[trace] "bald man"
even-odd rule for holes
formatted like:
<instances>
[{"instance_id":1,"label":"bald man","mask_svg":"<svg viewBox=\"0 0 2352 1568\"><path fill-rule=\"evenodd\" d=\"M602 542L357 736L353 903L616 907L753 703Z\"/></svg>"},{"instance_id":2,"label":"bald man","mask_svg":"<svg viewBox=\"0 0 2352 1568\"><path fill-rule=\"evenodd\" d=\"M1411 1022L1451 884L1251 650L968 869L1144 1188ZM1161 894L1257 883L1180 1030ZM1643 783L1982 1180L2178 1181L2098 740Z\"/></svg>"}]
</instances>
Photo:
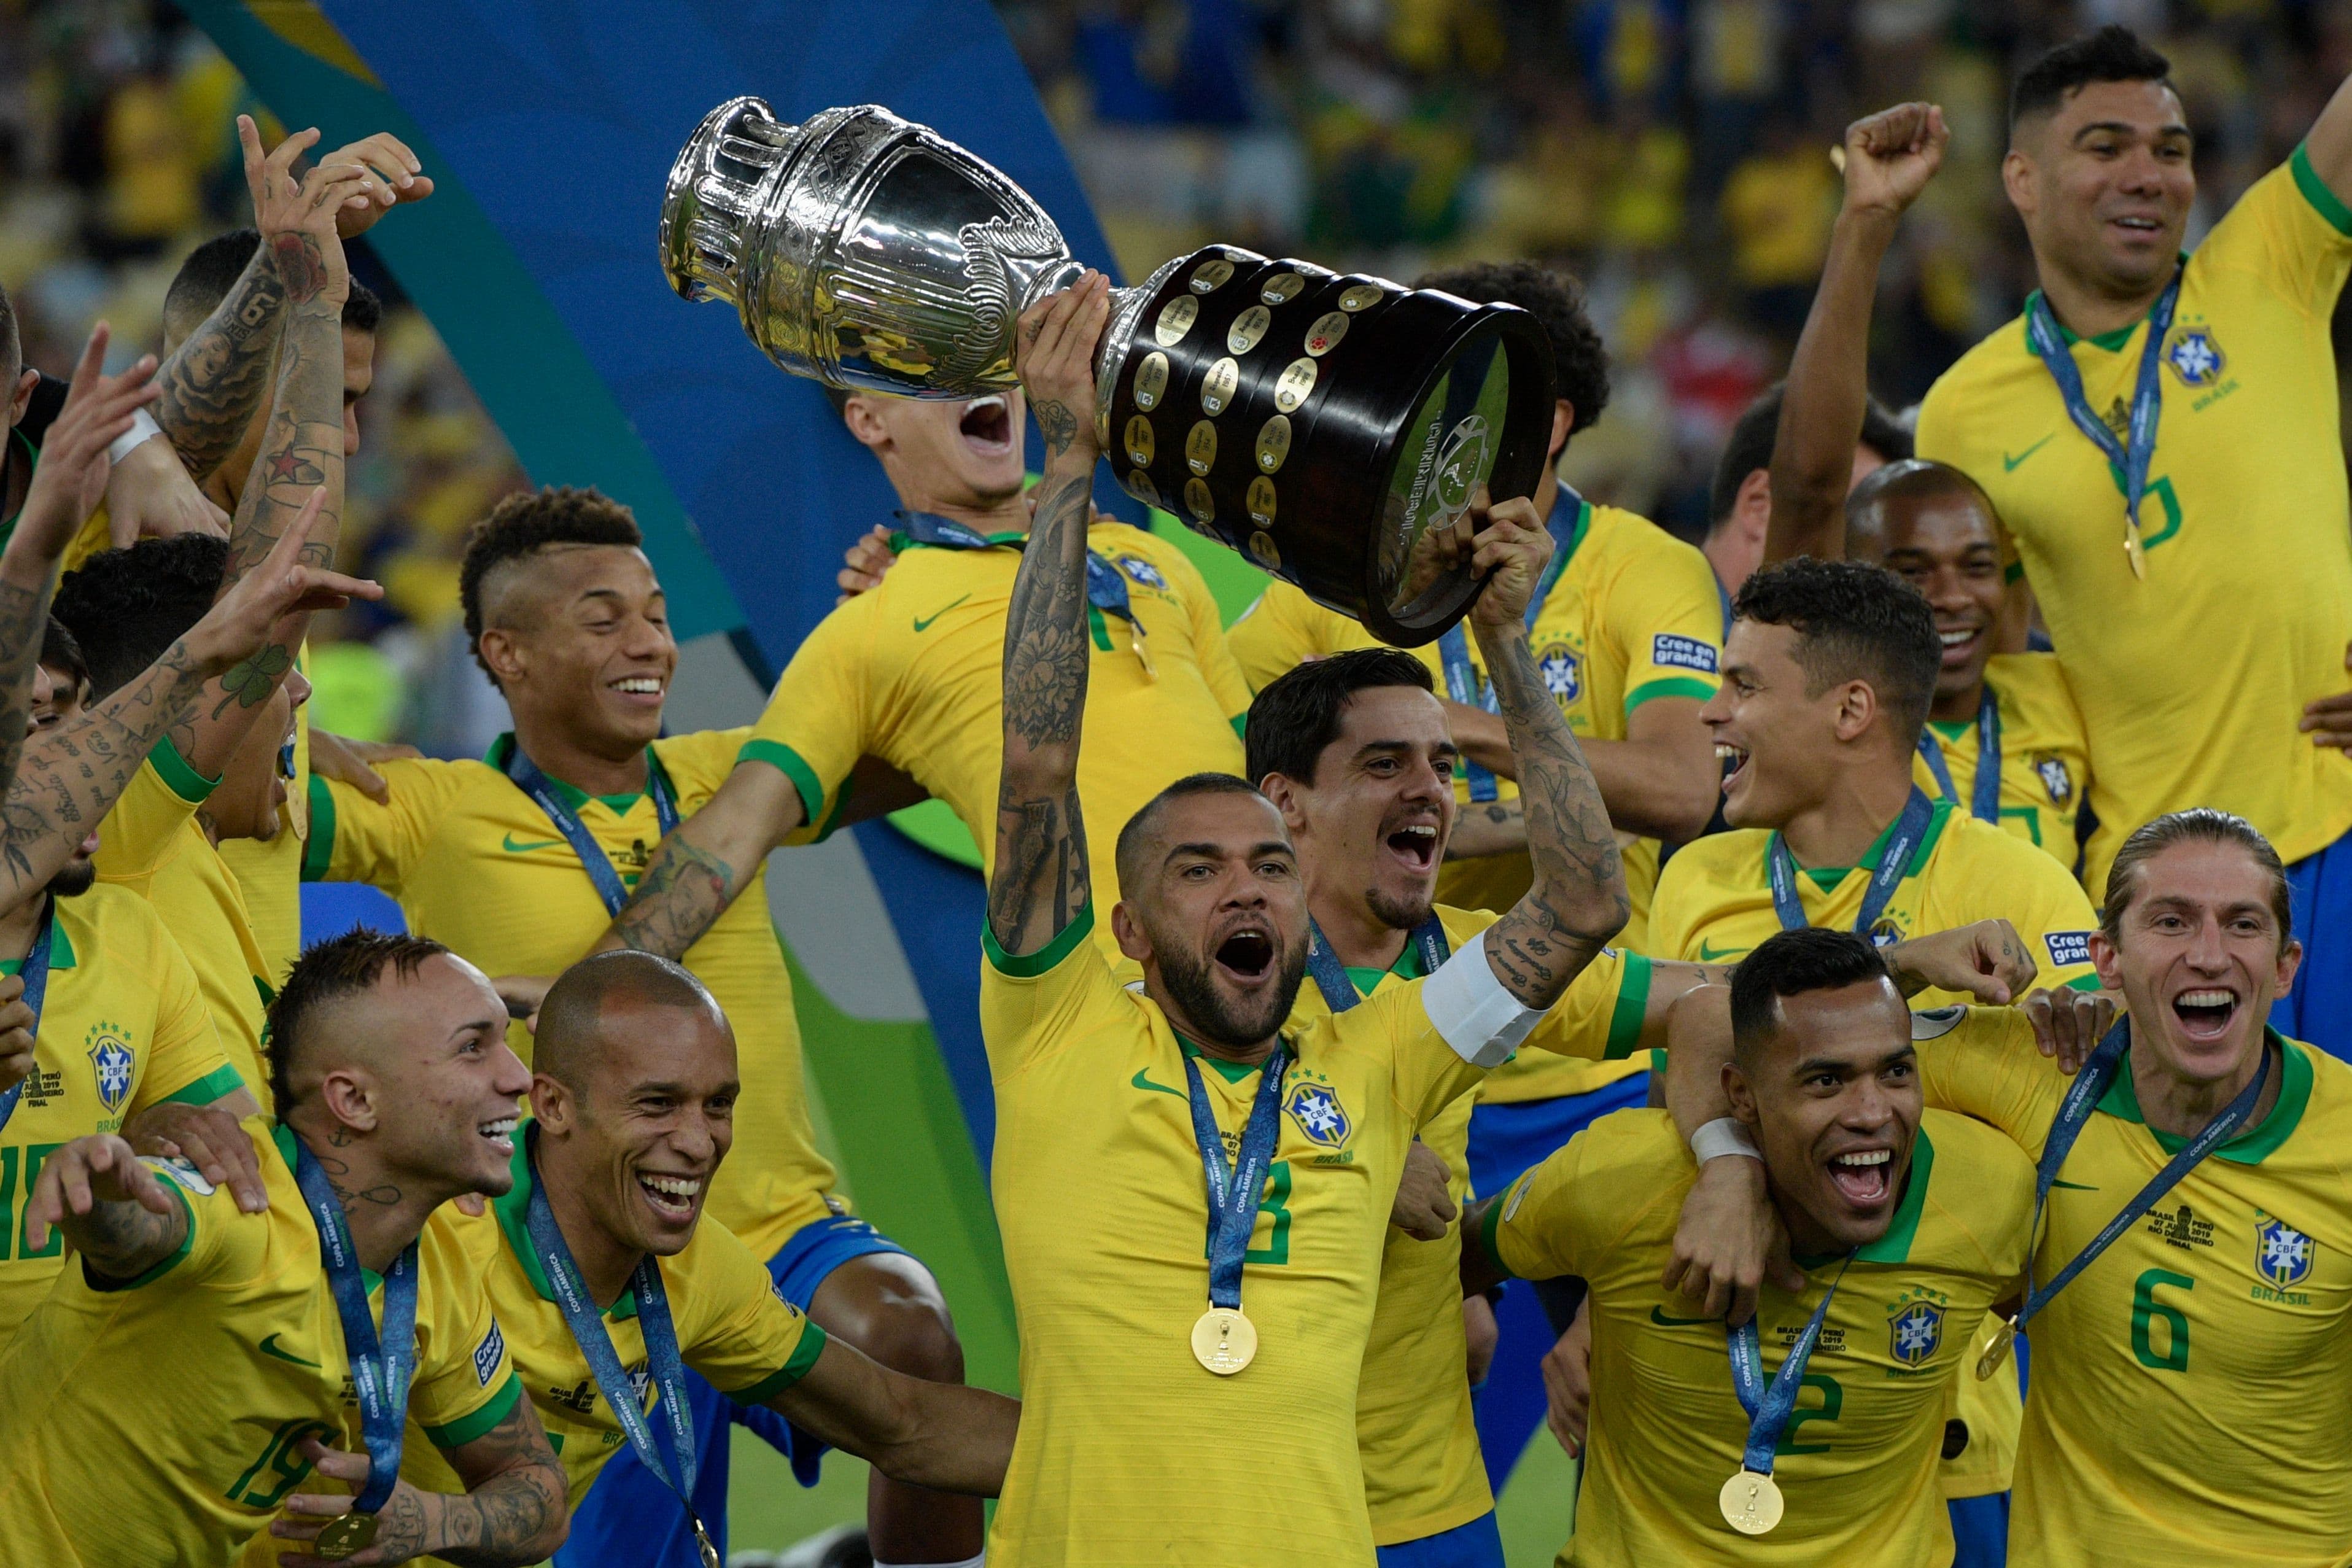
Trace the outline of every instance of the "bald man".
<instances>
[{"instance_id":1,"label":"bald man","mask_svg":"<svg viewBox=\"0 0 2352 1568\"><path fill-rule=\"evenodd\" d=\"M467 1229L482 1281L542 1421L558 1441L574 1508L613 1455L626 1448L680 1495L670 1506L724 1558L724 1513L694 1516L692 1473L674 1468L666 1445L672 1403L685 1398L681 1372L689 1366L736 1402L772 1409L793 1424L913 1485L986 1496L999 1490L1018 1421L1019 1405L996 1394L894 1373L826 1333L778 1295L760 1258L702 1210L711 1180L730 1153L740 1089L734 1033L712 994L678 963L625 951L590 958L564 973L546 995L537 1034L531 1110L517 1140L512 1188ZM446 1469L429 1449L410 1449L409 1478L426 1490L446 1489ZM645 1409L642 1422L625 1423L614 1392ZM660 1430L666 1447L649 1454L639 1439Z\"/></svg>"}]
</instances>

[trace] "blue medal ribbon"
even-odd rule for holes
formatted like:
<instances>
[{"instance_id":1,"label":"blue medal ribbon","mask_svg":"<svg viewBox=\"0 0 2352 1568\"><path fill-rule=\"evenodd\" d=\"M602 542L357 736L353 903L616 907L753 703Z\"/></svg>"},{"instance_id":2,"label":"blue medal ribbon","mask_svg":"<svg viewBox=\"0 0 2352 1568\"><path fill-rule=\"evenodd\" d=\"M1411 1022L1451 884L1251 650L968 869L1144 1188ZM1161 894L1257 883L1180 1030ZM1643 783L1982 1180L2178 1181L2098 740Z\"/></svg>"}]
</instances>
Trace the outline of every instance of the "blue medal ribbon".
<instances>
[{"instance_id":1,"label":"blue medal ribbon","mask_svg":"<svg viewBox=\"0 0 2352 1568\"><path fill-rule=\"evenodd\" d=\"M537 804L578 858L611 916L617 917L628 900L629 891L606 853L548 775L524 752L518 740L511 747L505 771L511 781ZM662 771L649 751L646 755L647 792L654 799L661 837L667 837L678 825L679 814Z\"/></svg>"},{"instance_id":2,"label":"blue medal ribbon","mask_svg":"<svg viewBox=\"0 0 2352 1568\"><path fill-rule=\"evenodd\" d=\"M2001 727L1995 693L1989 684L1982 689L1978 716L1979 758L1971 793L1970 814L1978 821L1998 825L2001 757ZM1931 727L1923 727L1917 748L1939 787L1942 797L1958 805L1958 795L1942 748Z\"/></svg>"},{"instance_id":3,"label":"blue medal ribbon","mask_svg":"<svg viewBox=\"0 0 2352 1568\"><path fill-rule=\"evenodd\" d=\"M1817 1342L1827 1312L1853 1257L1850 1253L1779 1370L1767 1384L1763 1376L1758 1324L1756 1317L1727 1330L1727 1344L1734 1390L1751 1422L1741 1463L1745 1470L1759 1475L1771 1475L1775 1451L1793 1412L1806 1366Z\"/></svg>"},{"instance_id":4,"label":"blue medal ribbon","mask_svg":"<svg viewBox=\"0 0 2352 1568\"><path fill-rule=\"evenodd\" d=\"M907 543L957 550L983 550L1002 545L1017 550L1026 549L1027 534L1016 532L987 534L954 520L929 513L901 510L895 515L902 525L893 541L894 550ZM1117 616L1129 626L1133 647L1150 673L1150 660L1143 645L1145 629L1133 610L1125 575L1108 561L1089 548L1087 553L1087 594L1097 631L1102 631L1102 617ZM1108 632L1102 632L1101 646L1108 647Z\"/></svg>"},{"instance_id":5,"label":"blue medal ribbon","mask_svg":"<svg viewBox=\"0 0 2352 1568\"><path fill-rule=\"evenodd\" d=\"M1906 874L1909 861L1925 836L1935 810L1933 803L1915 784L1904 808L1889 833L1852 929L1867 938ZM1780 833L1775 830L1768 846L1768 871L1773 904L1783 930L1805 929L1809 924L1797 889L1798 869Z\"/></svg>"},{"instance_id":6,"label":"blue medal ribbon","mask_svg":"<svg viewBox=\"0 0 2352 1568\"><path fill-rule=\"evenodd\" d=\"M34 1016L30 1029L37 1048L40 1017L45 1001L56 919L56 900L50 895L35 939L18 971L24 983L22 999ZM5 1128L16 1110L30 1075L0 1092L0 1128Z\"/></svg>"},{"instance_id":7,"label":"blue medal ribbon","mask_svg":"<svg viewBox=\"0 0 2352 1568\"><path fill-rule=\"evenodd\" d=\"M1192 1120L1205 1177L1209 1213L1210 1302L1214 1308L1239 1309L1244 1259L1277 1142L1282 1080L1289 1061L1286 1046L1278 1043L1263 1067L1261 1079L1241 1142L1238 1158L1229 1170L1223 1142L1195 1056L1185 1055Z\"/></svg>"},{"instance_id":8,"label":"blue medal ribbon","mask_svg":"<svg viewBox=\"0 0 2352 1568\"><path fill-rule=\"evenodd\" d=\"M2159 370L2163 342L2172 320L2185 268L2177 268L2172 279L2150 310L2129 419L2127 444L2120 441L2088 404L2080 372L2045 298L2037 291L2031 300L2026 312L2029 341L2056 383L2071 421L2103 452L2123 480L2126 505L2127 546L2133 556L2135 574L2138 574L2138 510L2147 485L2161 409Z\"/></svg>"},{"instance_id":9,"label":"blue medal ribbon","mask_svg":"<svg viewBox=\"0 0 2352 1568\"><path fill-rule=\"evenodd\" d=\"M1561 482L1545 526L1555 544L1552 557L1525 611L1524 625L1531 635L1550 592L1561 577L1580 540L1581 531L1590 512L1590 503L1566 484ZM1499 700L1492 684L1482 678L1472 662L1469 638L1459 620L1439 638L1441 662L1448 697L1458 703L1499 715ZM1492 771L1465 758L1460 765L1473 803L1491 802L1498 797L1498 785Z\"/></svg>"},{"instance_id":10,"label":"blue medal ribbon","mask_svg":"<svg viewBox=\"0 0 2352 1568\"><path fill-rule=\"evenodd\" d=\"M2034 1289L2029 1258L2024 1301L2011 1326L2021 1329L2084 1269L2137 1222L2202 1160L2242 1128L2260 1099L2270 1070L2270 1051L2265 1038L2259 1069L2245 1088L2192 1139L2187 1142L2046 1286ZM2129 1041L2129 1016L2115 1023L2080 1070L2054 1118L2037 1166L2034 1235L2039 1237L2047 1196L2077 1138L2120 1070Z\"/></svg>"},{"instance_id":11,"label":"blue medal ribbon","mask_svg":"<svg viewBox=\"0 0 2352 1568\"><path fill-rule=\"evenodd\" d=\"M410 1384L415 1367L419 1245L412 1239L384 1273L382 1336L369 1309L369 1293L338 1194L308 1146L296 1137L294 1173L319 1235L321 1258L336 1307L362 1418L362 1438L371 1462L368 1479L352 1501L352 1513L373 1515L381 1510L398 1480Z\"/></svg>"},{"instance_id":12,"label":"blue medal ribbon","mask_svg":"<svg viewBox=\"0 0 2352 1568\"><path fill-rule=\"evenodd\" d=\"M1328 1008L1337 1015L1352 1009L1362 998L1349 974L1310 917L1307 968ZM1412 931L1408 940L1417 952L1423 977L1433 976L1450 956L1450 947L1438 916L1434 912Z\"/></svg>"},{"instance_id":13,"label":"blue medal ribbon","mask_svg":"<svg viewBox=\"0 0 2352 1568\"><path fill-rule=\"evenodd\" d=\"M570 1332L589 1366L591 1375L643 1467L662 1479L680 1500L706 1561L716 1562L715 1547L691 1500L698 1471L684 1381L685 1369L658 1261L650 1255L642 1257L631 1277L650 1373L666 1421L667 1455L646 1419L635 1392L553 1215L533 1159L526 1215L527 1230Z\"/></svg>"}]
</instances>

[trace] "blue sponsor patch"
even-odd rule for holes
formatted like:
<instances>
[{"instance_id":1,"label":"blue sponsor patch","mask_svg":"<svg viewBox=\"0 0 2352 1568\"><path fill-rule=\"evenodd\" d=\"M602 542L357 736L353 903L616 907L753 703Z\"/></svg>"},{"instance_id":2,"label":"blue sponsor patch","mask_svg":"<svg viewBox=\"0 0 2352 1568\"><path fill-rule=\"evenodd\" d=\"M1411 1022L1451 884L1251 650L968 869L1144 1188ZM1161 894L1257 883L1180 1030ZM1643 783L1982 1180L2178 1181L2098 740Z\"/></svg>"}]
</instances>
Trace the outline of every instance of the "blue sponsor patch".
<instances>
[{"instance_id":1,"label":"blue sponsor patch","mask_svg":"<svg viewBox=\"0 0 2352 1568\"><path fill-rule=\"evenodd\" d=\"M1651 662L1656 666L1685 668L1711 675L1718 672L1718 656L1717 647L1703 639L1676 634L1658 634L1654 637Z\"/></svg>"},{"instance_id":2,"label":"blue sponsor patch","mask_svg":"<svg viewBox=\"0 0 2352 1568\"><path fill-rule=\"evenodd\" d=\"M478 1382L484 1387L488 1386L503 1358L505 1350L501 1328L494 1318L488 1333L474 1352L473 1360Z\"/></svg>"},{"instance_id":3,"label":"blue sponsor patch","mask_svg":"<svg viewBox=\"0 0 2352 1568\"><path fill-rule=\"evenodd\" d=\"M2087 942L2093 933L2089 931L2047 931L2043 939L2052 964L2061 969L2092 963Z\"/></svg>"}]
</instances>

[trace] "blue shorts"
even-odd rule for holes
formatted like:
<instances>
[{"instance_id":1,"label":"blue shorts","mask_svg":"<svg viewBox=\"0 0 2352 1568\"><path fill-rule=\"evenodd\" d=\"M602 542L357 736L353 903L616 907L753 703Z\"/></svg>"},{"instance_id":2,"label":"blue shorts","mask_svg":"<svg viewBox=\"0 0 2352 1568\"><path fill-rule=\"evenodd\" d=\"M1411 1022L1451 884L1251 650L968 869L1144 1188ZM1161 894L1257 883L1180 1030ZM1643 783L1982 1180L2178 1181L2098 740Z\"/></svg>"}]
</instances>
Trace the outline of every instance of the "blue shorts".
<instances>
[{"instance_id":1,"label":"blue shorts","mask_svg":"<svg viewBox=\"0 0 2352 1568\"><path fill-rule=\"evenodd\" d=\"M647 1469L625 1445L609 1459L572 1515L569 1539L553 1560L558 1568L699 1568L699 1559L686 1516L663 1478ZM751 1427L790 1458L795 1478L804 1487L815 1485L824 1445L767 1408L738 1406L690 1369L686 1372L690 1419L698 1455L694 1505L725 1561L730 1427L738 1423ZM829 1273L852 1258L905 1251L866 1221L834 1215L795 1231L767 1266L780 1296L804 1312Z\"/></svg>"},{"instance_id":2,"label":"blue shorts","mask_svg":"<svg viewBox=\"0 0 2352 1568\"><path fill-rule=\"evenodd\" d=\"M2305 1040L2341 1059L2352 1060L2352 834L2288 867L2294 934L2305 950L2293 989L2273 1005L2269 1022L2284 1035Z\"/></svg>"},{"instance_id":3,"label":"blue shorts","mask_svg":"<svg viewBox=\"0 0 2352 1568\"><path fill-rule=\"evenodd\" d=\"M1504 1568L1504 1555L1495 1512L1491 1510L1475 1520L1429 1537L1377 1548L1378 1568Z\"/></svg>"},{"instance_id":4,"label":"blue shorts","mask_svg":"<svg viewBox=\"0 0 2352 1568\"><path fill-rule=\"evenodd\" d=\"M1951 1568L2005 1568L2011 1494L2004 1491L1948 1500L1948 1509L1956 1545Z\"/></svg>"}]
</instances>

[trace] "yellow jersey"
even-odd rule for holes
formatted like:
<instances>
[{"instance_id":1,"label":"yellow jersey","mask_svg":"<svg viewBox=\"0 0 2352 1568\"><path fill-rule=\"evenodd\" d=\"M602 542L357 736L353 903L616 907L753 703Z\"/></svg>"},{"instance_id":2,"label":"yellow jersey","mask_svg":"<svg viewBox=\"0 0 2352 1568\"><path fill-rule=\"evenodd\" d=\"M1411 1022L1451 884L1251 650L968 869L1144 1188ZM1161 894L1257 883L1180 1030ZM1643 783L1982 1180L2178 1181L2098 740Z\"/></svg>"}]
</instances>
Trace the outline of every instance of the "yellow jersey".
<instances>
[{"instance_id":1,"label":"yellow jersey","mask_svg":"<svg viewBox=\"0 0 2352 1568\"><path fill-rule=\"evenodd\" d=\"M266 1007L275 989L245 904L242 885L195 818L218 781L199 774L167 737L160 741L100 826L100 847L94 860L100 883L122 888L151 903L193 968L225 1053L265 1111L272 1109L270 1081L263 1049Z\"/></svg>"},{"instance_id":2,"label":"yellow jersey","mask_svg":"<svg viewBox=\"0 0 2352 1568\"><path fill-rule=\"evenodd\" d=\"M449 1212L450 1227L469 1258L477 1289L487 1295L520 1376L565 1471L570 1506L576 1508L606 1461L628 1442L564 1319L529 1234L527 1215L533 1175L519 1128L512 1192L490 1204L490 1214L470 1218ZM763 1404L800 1380L814 1365L825 1342L824 1332L778 1295L764 1265L730 1232L707 1216L683 1251L658 1262L682 1361L730 1396L747 1405ZM604 1329L662 1443L667 1442L632 1288L602 1314ZM412 1420L404 1450L403 1477L422 1490L453 1493L465 1489L453 1468Z\"/></svg>"},{"instance_id":3,"label":"yellow jersey","mask_svg":"<svg viewBox=\"0 0 2352 1568\"><path fill-rule=\"evenodd\" d=\"M2034 1170L2013 1141L1964 1118L1929 1110L1921 1118L1903 1197L1885 1234L1851 1257L1808 1262L1802 1296L1765 1285L1757 1315L1766 1376L1776 1373L1832 1280L1840 1281L1774 1460L1787 1516L1769 1536L1738 1535L1720 1517L1717 1490L1740 1468L1749 1425L1732 1386L1725 1327L1659 1283L1696 1168L1666 1111L1631 1109L1603 1117L1519 1179L1486 1214L1486 1247L1497 1263L1522 1278L1577 1275L1590 1281L1591 1310L1591 1421L1574 1537L1560 1561L1584 1563L1948 1564L1954 1547L1937 1468L1953 1382L1973 1376L1974 1331L1990 1306L2014 1291L2031 1247Z\"/></svg>"},{"instance_id":4,"label":"yellow jersey","mask_svg":"<svg viewBox=\"0 0 2352 1568\"><path fill-rule=\"evenodd\" d=\"M992 868L1003 746L1003 664L1007 607L1021 555L1017 547L972 550L909 544L879 585L834 610L803 641L785 669L741 757L779 767L796 785L810 824L828 824L838 812L838 794L861 754L873 754L899 768L953 809ZM1077 781L1097 905L1108 910L1117 900L1114 842L1126 822L1165 785L1195 772L1243 773L1241 730L1250 696L1227 647L1214 599L1179 546L1115 521L1099 520L1088 530L1089 550L1118 569L1142 636L1140 655L1130 623L1089 606L1092 654L1084 723L1097 742L1082 751ZM1108 962L1119 960L1107 919L1096 935Z\"/></svg>"},{"instance_id":5,"label":"yellow jersey","mask_svg":"<svg viewBox=\"0 0 2352 1568\"><path fill-rule=\"evenodd\" d=\"M1984 685L1993 697L2000 724L2000 781L1998 806L1999 826L2043 849L2071 872L2078 858L2076 823L2089 781L2089 753L2084 725L2054 655L2032 652L1995 656L1988 661ZM1928 725L1948 773L1958 810L1971 810L1981 748L1977 720L1948 723L1930 721ZM1941 795L1941 784L1923 755L1915 761L1914 781L1932 797Z\"/></svg>"},{"instance_id":6,"label":"yellow jersey","mask_svg":"<svg viewBox=\"0 0 2352 1568\"><path fill-rule=\"evenodd\" d=\"M2352 214L2319 181L2303 150L2255 184L2189 257L2161 363L2162 412L2140 517L2147 578L2136 579L2125 557L2122 481L2102 452L2072 424L2053 379L2030 345L2022 318L1979 342L1931 387L1918 417L1918 453L1964 468L1991 498L2041 607L2087 726L2097 833L2087 849L2085 884L2098 892L2122 838L2158 814L2195 805L2219 806L2249 817L2289 863L2316 852L2352 828L2352 758L2295 730L2305 702L2347 689L2346 645L2352 637L2352 545L2329 319L2352 262ZM2146 335L2146 323L2071 345L2088 401L2113 427L2126 425Z\"/></svg>"},{"instance_id":7,"label":"yellow jersey","mask_svg":"<svg viewBox=\"0 0 2352 1568\"><path fill-rule=\"evenodd\" d=\"M2282 1090L2264 1121L2221 1144L2030 1321L2033 1363L2011 1516L2014 1560L2058 1568L2138 1568L2172 1562L2225 1568L2341 1564L2352 1554L2352 1431L2343 1391L2352 1387L2352 1191L2341 1153L2352 1133L2352 1069L2310 1046L2270 1034ZM1920 1048L1923 1083L1931 1101L1991 1122L2037 1157L2070 1081L2036 1048L2029 1024L2005 1008L1943 1014L1951 1032ZM2088 1120L2050 1192L2032 1276L2046 1283L2155 1175L2183 1142L2145 1124L2128 1058Z\"/></svg>"},{"instance_id":8,"label":"yellow jersey","mask_svg":"<svg viewBox=\"0 0 2352 1568\"><path fill-rule=\"evenodd\" d=\"M247 1215L185 1165L150 1160L187 1215L187 1240L179 1251L131 1283L100 1290L77 1268L67 1271L0 1358L0 1563L112 1568L123 1563L229 1563L298 1489L344 1490L342 1484L312 1478L303 1441L365 1452L344 1341L314 1225L292 1173L292 1132L249 1119L270 1203L267 1214ZM502 1333L445 1210L427 1224L420 1243L415 1361L408 1407L432 1443L453 1448L478 1438L509 1415L522 1394ZM381 1279L368 1275L372 1303L381 1320Z\"/></svg>"},{"instance_id":9,"label":"yellow jersey","mask_svg":"<svg viewBox=\"0 0 2352 1568\"><path fill-rule=\"evenodd\" d=\"M1458 1227L1438 1241L1422 1241L1391 1226L1384 1234L1377 1300L1357 1392L1357 1433L1375 1542L1382 1547L1422 1539L1476 1520L1493 1508L1466 1380L1466 1350L1462 1321ZM1646 997L1649 962L1640 955L1605 948L1522 1044L1520 1050L1585 1058L1622 1058L1632 1046L1614 1024L1625 996ZM1448 1166L1450 1193L1458 1209L1470 1199L1467 1143L1471 1112L1482 1095L1464 1094L1419 1128L1417 1139ZM1368 996L1425 976L1417 945L1408 941L1399 963L1388 970L1349 969L1360 995ZM1471 942L1500 917L1440 906L1437 912L1451 952ZM1311 976L1301 987L1290 1020L1301 1031L1330 1015L1328 1003ZM1633 1015L1635 1038L1641 1016L1638 1004Z\"/></svg>"},{"instance_id":10,"label":"yellow jersey","mask_svg":"<svg viewBox=\"0 0 2352 1568\"><path fill-rule=\"evenodd\" d=\"M1259 1333L1255 1360L1236 1376L1216 1377L1194 1360L1189 1334L1209 1304L1203 1172L1192 1122L1186 1058L1193 1055L1230 1153L1236 1149L1261 1079L1260 1069L1198 1056L1148 998L1119 985L1091 941L1091 906L1040 953L1011 959L985 934L980 1007L1000 1121L991 1180L1019 1329L1024 1416L990 1541L990 1561L1006 1567L1207 1561L1239 1568L1371 1563L1375 1555L1356 1436L1357 1389L1372 1321L1382 1244L1403 1161L1414 1132L1475 1082L1482 1070L1454 1053L1427 1016L1421 982L1384 986L1350 1012L1324 1016L1292 1037L1277 1143L1244 1265L1241 1304ZM1254 1482L1202 1475L1201 1456L1230 1451L1238 1436L1279 1463Z\"/></svg>"},{"instance_id":11,"label":"yellow jersey","mask_svg":"<svg viewBox=\"0 0 2352 1568\"><path fill-rule=\"evenodd\" d=\"M485 762L407 759L380 764L391 802L380 805L354 788L313 775L306 879L367 881L396 898L412 930L438 940L489 974L554 974L579 960L602 935L612 918L576 854L542 809L504 773L514 742L503 736ZM835 1174L814 1143L803 1074L802 1047L788 971L770 918L762 868L683 960L716 997L733 1026L747 1081L735 1110L735 1144L710 1190L709 1213L763 1258L772 1256L794 1231L843 1207L830 1192ZM628 886L634 885L663 835L651 795L593 797L551 780ZM649 766L661 772L681 817L700 807L725 780L749 731L738 729L663 737L650 747ZM509 1028L509 1045L528 1063L532 1037L519 1021Z\"/></svg>"},{"instance_id":12,"label":"yellow jersey","mask_svg":"<svg viewBox=\"0 0 2352 1568\"><path fill-rule=\"evenodd\" d=\"M152 908L131 893L101 884L76 898L57 900L47 992L36 1043L36 1068L0 1137L0 1345L10 1341L63 1269L63 1235L53 1230L45 1246L27 1251L23 1234L23 1209L46 1157L73 1139L120 1131L131 1118L168 1100L205 1106L247 1084L226 1058L191 965ZM21 961L0 962L0 973L18 973Z\"/></svg>"},{"instance_id":13,"label":"yellow jersey","mask_svg":"<svg viewBox=\"0 0 2352 1568\"><path fill-rule=\"evenodd\" d=\"M218 846L220 857L237 879L251 931L264 963L261 973L274 989L280 985L301 952L300 873L309 829L310 724L307 706L296 709L293 775L287 784L288 799L279 805L280 830L268 840L230 839ZM297 668L308 668L298 655Z\"/></svg>"}]
</instances>

